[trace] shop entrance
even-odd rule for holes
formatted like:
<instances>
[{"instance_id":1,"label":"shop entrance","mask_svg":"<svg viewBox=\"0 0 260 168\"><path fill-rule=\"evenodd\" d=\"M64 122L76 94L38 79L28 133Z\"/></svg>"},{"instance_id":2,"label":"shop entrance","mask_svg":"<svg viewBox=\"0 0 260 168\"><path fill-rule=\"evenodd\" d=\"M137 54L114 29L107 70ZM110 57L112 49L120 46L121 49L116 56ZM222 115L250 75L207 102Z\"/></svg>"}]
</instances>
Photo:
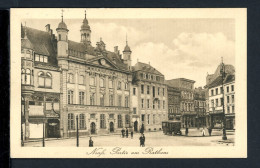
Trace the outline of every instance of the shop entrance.
<instances>
[{"instance_id":1,"label":"shop entrance","mask_svg":"<svg viewBox=\"0 0 260 168\"><path fill-rule=\"evenodd\" d=\"M95 134L96 132L96 126L94 122L92 122L90 126L91 130L91 134Z\"/></svg>"},{"instance_id":2,"label":"shop entrance","mask_svg":"<svg viewBox=\"0 0 260 168\"><path fill-rule=\"evenodd\" d=\"M47 127L46 129L47 133L47 137L50 138L60 138L60 131L59 133L60 127L60 121L57 119L48 119L48 121L46 125Z\"/></svg>"}]
</instances>

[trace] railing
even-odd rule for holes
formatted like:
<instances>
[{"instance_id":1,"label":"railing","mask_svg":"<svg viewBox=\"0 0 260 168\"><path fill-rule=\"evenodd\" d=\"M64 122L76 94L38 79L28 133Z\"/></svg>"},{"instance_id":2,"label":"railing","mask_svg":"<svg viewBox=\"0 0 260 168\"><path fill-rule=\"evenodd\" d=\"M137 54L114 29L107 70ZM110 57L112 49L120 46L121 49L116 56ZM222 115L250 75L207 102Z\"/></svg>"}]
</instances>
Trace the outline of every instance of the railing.
<instances>
[{"instance_id":1,"label":"railing","mask_svg":"<svg viewBox=\"0 0 260 168\"><path fill-rule=\"evenodd\" d=\"M123 110L127 111L125 110L129 111L130 108L128 107L110 106L106 106L94 105L86 105L72 104L68 104L68 108L77 109L91 109L106 110Z\"/></svg>"}]
</instances>

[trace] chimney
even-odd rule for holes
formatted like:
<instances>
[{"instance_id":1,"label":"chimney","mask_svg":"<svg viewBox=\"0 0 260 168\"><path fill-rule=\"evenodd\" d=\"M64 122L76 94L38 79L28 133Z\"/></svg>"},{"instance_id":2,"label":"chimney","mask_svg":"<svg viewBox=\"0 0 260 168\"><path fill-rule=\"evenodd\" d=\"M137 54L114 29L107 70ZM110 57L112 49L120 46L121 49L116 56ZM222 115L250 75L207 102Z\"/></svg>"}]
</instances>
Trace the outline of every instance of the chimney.
<instances>
[{"instance_id":1,"label":"chimney","mask_svg":"<svg viewBox=\"0 0 260 168\"><path fill-rule=\"evenodd\" d=\"M114 53L118 54L118 46L115 46L114 49Z\"/></svg>"},{"instance_id":2,"label":"chimney","mask_svg":"<svg viewBox=\"0 0 260 168\"><path fill-rule=\"evenodd\" d=\"M48 24L44 27L46 27L46 32L49 32L50 30L50 24Z\"/></svg>"}]
</instances>

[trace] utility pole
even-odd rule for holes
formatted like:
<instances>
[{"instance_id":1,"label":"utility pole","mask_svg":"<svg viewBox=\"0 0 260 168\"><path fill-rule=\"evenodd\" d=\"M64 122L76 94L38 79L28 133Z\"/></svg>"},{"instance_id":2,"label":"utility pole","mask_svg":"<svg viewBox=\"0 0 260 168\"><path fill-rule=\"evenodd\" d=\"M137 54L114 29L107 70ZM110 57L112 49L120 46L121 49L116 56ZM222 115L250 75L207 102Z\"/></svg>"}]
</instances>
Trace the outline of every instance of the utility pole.
<instances>
[{"instance_id":1,"label":"utility pole","mask_svg":"<svg viewBox=\"0 0 260 168\"><path fill-rule=\"evenodd\" d=\"M222 140L227 140L226 131L226 121L225 112L224 99L224 95L225 97L224 92L224 83L225 69L223 61L223 56L222 58L222 63L220 72L222 75L222 92L223 100L222 104L223 112L223 133Z\"/></svg>"},{"instance_id":2,"label":"utility pole","mask_svg":"<svg viewBox=\"0 0 260 168\"><path fill-rule=\"evenodd\" d=\"M43 133L42 146L45 147L45 129L44 126L45 128L44 120L43 118Z\"/></svg>"}]
</instances>

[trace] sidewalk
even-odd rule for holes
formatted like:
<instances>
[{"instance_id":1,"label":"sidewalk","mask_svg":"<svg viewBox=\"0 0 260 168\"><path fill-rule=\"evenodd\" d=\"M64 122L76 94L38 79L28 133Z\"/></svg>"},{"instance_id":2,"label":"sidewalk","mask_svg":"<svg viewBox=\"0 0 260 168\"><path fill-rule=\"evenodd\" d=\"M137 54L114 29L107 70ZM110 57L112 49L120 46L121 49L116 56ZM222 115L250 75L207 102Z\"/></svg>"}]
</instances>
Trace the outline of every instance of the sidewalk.
<instances>
[{"instance_id":1,"label":"sidewalk","mask_svg":"<svg viewBox=\"0 0 260 168\"><path fill-rule=\"evenodd\" d=\"M188 131L188 137L203 137L202 134L202 128L196 129L198 128L189 128ZM222 136L223 133L222 130L217 129L213 129L211 135L212 136ZM230 130L226 131L226 134L229 135L234 135L234 132L236 131ZM186 136L185 133L185 128L183 128L181 129L182 133L182 136ZM205 129L205 137L208 136L209 136L208 129Z\"/></svg>"}]
</instances>

